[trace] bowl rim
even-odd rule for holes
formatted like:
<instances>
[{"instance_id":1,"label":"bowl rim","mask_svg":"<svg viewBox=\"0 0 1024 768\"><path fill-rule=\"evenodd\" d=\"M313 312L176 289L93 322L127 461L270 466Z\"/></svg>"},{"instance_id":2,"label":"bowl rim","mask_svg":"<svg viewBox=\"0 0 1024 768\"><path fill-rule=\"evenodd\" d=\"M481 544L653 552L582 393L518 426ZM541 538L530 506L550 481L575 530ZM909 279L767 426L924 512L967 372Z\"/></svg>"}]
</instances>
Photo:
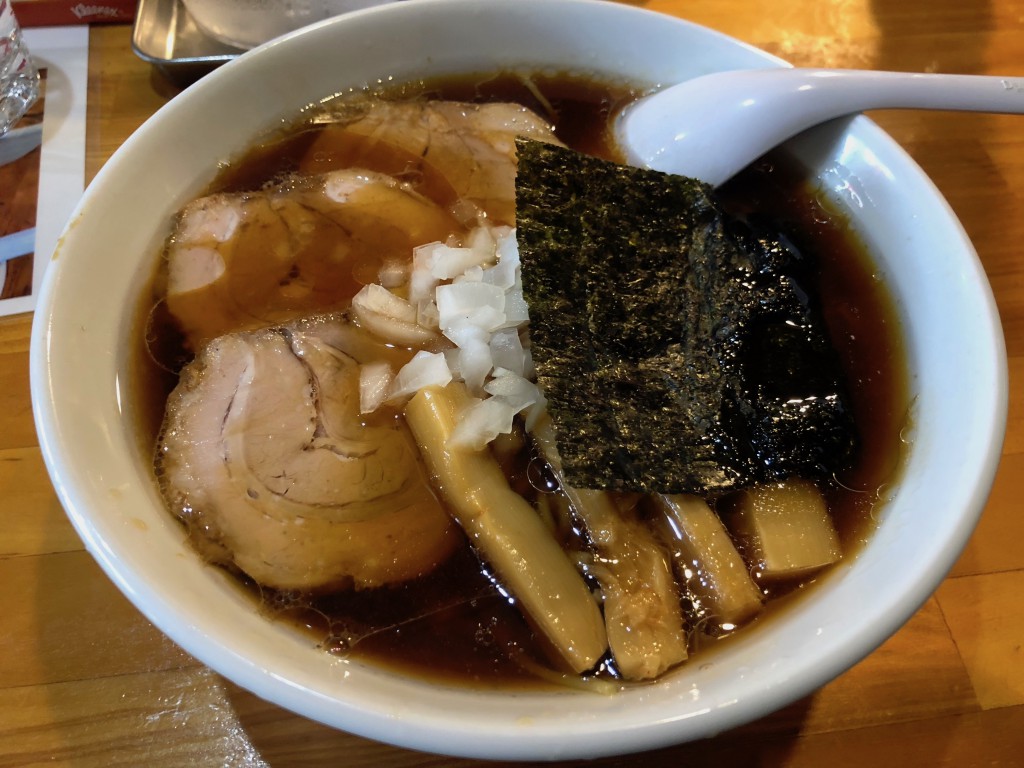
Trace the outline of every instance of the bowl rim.
<instances>
[{"instance_id":1,"label":"bowl rim","mask_svg":"<svg viewBox=\"0 0 1024 768\"><path fill-rule=\"evenodd\" d=\"M709 736L748 721L796 700L840 673L878 646L923 604L956 559L978 519L999 458L1008 400L1006 358L996 307L981 264L951 209L909 156L867 118L854 118L845 129L879 151L879 162L916 169L918 189L940 208L965 257L966 271L977 286L981 325L989 328L988 344L978 351L980 374L991 383L993 398L978 431L985 436L970 468L971 484L956 491L965 508L900 595L885 597L864 612L875 617L869 631L860 632L854 643L836 632L826 632L815 658L797 662L798 676L780 666L747 672L751 693L737 700L699 701L702 706L654 717L645 708L650 697L641 687L578 711L576 727L587 743L566 743L563 720L558 718L508 719L504 709L512 704L519 713L579 706L576 694L505 693L493 698L462 688L440 689L427 708L406 701L396 708L390 698L433 694L388 671L348 662L335 664L340 678L357 680L355 697L333 696L320 683L301 672L290 678L259 662L263 642L288 655L291 636L242 640L197 621L189 606L164 585L151 583L110 541L111 522L97 522L89 508L99 503L65 450L66 422L75 403L53 395L68 391L58 362L61 327L55 320L59 297L74 289L65 278L67 254L82 236L94 200L119 192L122 159L137 155L167 116L184 112L191 100L241 79L254 57L272 57L365 18L396 14L412 19L441 11L464 12L483 6L498 14L497 5L473 0L419 0L415 3L380 6L315 24L265 44L218 69L157 111L114 155L87 190L73 216L44 279L32 331L30 366L33 407L42 455L62 505L91 554L122 592L161 630L192 655L246 689L309 718L365 736L401 746L466 757L541 759L595 757L645 750ZM781 60L715 31L653 11L596 0L517 0L518 12L529 13L550 5L589 14L605 14L607 20L657 17L657 23L687 28L755 55L766 66L783 66ZM479 718L454 721L442 705L458 702L480 709ZM851 597L837 578L818 588ZM700 698L700 692L679 684L676 694ZM760 631L777 640L777 628L767 627ZM730 656L747 663L743 648ZM860 560L851 567L868 567Z\"/></svg>"}]
</instances>

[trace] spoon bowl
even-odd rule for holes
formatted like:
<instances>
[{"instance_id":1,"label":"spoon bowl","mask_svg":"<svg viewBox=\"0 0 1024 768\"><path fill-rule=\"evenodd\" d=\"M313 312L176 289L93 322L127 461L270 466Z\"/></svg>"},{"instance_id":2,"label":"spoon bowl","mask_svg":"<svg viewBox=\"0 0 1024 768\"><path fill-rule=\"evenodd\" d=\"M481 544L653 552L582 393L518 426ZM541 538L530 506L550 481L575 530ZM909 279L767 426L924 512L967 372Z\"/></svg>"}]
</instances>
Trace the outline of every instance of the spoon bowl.
<instances>
[{"instance_id":1,"label":"spoon bowl","mask_svg":"<svg viewBox=\"0 0 1024 768\"><path fill-rule=\"evenodd\" d=\"M825 69L781 68L777 69L731 70L700 76L652 94L630 105L616 120L616 136L630 164L697 178L715 186L722 184L760 156L801 131L829 120L869 109L904 108L996 112L1024 114L1024 78Z\"/></svg>"}]
</instances>

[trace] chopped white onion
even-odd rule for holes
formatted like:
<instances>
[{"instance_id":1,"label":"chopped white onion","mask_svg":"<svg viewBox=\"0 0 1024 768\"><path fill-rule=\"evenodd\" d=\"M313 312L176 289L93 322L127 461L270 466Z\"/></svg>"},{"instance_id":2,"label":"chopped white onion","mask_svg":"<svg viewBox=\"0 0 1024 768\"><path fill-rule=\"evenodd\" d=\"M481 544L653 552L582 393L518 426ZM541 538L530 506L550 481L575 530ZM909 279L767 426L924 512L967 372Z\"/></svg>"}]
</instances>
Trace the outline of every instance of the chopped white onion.
<instances>
[{"instance_id":1,"label":"chopped white onion","mask_svg":"<svg viewBox=\"0 0 1024 768\"><path fill-rule=\"evenodd\" d=\"M454 347L443 351L447 365L454 378L462 380L462 372L459 364L460 348Z\"/></svg>"},{"instance_id":2,"label":"chopped white onion","mask_svg":"<svg viewBox=\"0 0 1024 768\"><path fill-rule=\"evenodd\" d=\"M519 376L525 375L525 353L520 340L518 330L514 328L499 329L491 336L489 344L494 367L505 369Z\"/></svg>"},{"instance_id":3,"label":"chopped white onion","mask_svg":"<svg viewBox=\"0 0 1024 768\"><path fill-rule=\"evenodd\" d=\"M466 384L471 393L475 395L480 394L487 375L493 367L488 340L489 336L483 328L468 322L463 322L445 330L445 336L455 343L458 349L455 364L459 376Z\"/></svg>"},{"instance_id":4,"label":"chopped white onion","mask_svg":"<svg viewBox=\"0 0 1024 768\"><path fill-rule=\"evenodd\" d=\"M489 259L494 259L497 244L496 239L498 232L497 228L493 229L486 226L478 226L471 231L467 239L468 243L468 247L479 252L487 253ZM508 229L502 226L501 230Z\"/></svg>"},{"instance_id":5,"label":"chopped white onion","mask_svg":"<svg viewBox=\"0 0 1024 768\"><path fill-rule=\"evenodd\" d=\"M396 288L405 284L409 281L410 271L410 266L396 259L389 259L383 263L378 272L378 278L382 286L389 289Z\"/></svg>"},{"instance_id":6,"label":"chopped white onion","mask_svg":"<svg viewBox=\"0 0 1024 768\"><path fill-rule=\"evenodd\" d=\"M492 231L496 239L496 248L498 259L506 259L513 258L518 266L519 262L519 254L515 228L508 226L495 227Z\"/></svg>"},{"instance_id":7,"label":"chopped white onion","mask_svg":"<svg viewBox=\"0 0 1024 768\"><path fill-rule=\"evenodd\" d=\"M487 377L493 366L489 345L486 340L481 339L477 341L469 341L466 345L459 348L458 364L461 376L471 394L475 396L481 394Z\"/></svg>"},{"instance_id":8,"label":"chopped white onion","mask_svg":"<svg viewBox=\"0 0 1024 768\"><path fill-rule=\"evenodd\" d=\"M482 267L475 265L468 268L460 275L453 279L453 283L470 282L483 282L484 271Z\"/></svg>"},{"instance_id":9,"label":"chopped white onion","mask_svg":"<svg viewBox=\"0 0 1024 768\"><path fill-rule=\"evenodd\" d=\"M372 412L380 406L387 396L393 377L392 369L386 362L373 362L360 367L359 376L360 406L360 412L364 414Z\"/></svg>"},{"instance_id":10,"label":"chopped white onion","mask_svg":"<svg viewBox=\"0 0 1024 768\"><path fill-rule=\"evenodd\" d=\"M383 401L396 402L427 386L444 386L454 378L462 380L472 395L481 399L465 411L450 440L455 445L479 450L499 434L511 431L515 415L522 412L530 425L547 405L538 387L530 380L534 371L525 330L530 316L522 291L519 255L514 228L478 225L484 219L477 217L478 224L461 242L450 236L447 242L431 242L414 249L411 267L382 266L379 286L366 286L352 303L359 321L392 342L425 347L425 343L410 340L419 335L437 341L437 330L456 346L436 353L421 351L392 378L390 369L365 366L360 370L361 406L367 413ZM408 301L387 289L406 286Z\"/></svg>"},{"instance_id":11,"label":"chopped white onion","mask_svg":"<svg viewBox=\"0 0 1024 768\"><path fill-rule=\"evenodd\" d=\"M506 320L505 327L511 327L516 328L525 325L529 319L528 306L522 292L522 284L518 277L515 283L506 293L505 310Z\"/></svg>"},{"instance_id":12,"label":"chopped white onion","mask_svg":"<svg viewBox=\"0 0 1024 768\"><path fill-rule=\"evenodd\" d=\"M509 231L498 238L496 252L498 259L497 263L484 271L483 280L507 291L516 285L519 272L520 264L518 249L513 230L503 227Z\"/></svg>"},{"instance_id":13,"label":"chopped white onion","mask_svg":"<svg viewBox=\"0 0 1024 768\"><path fill-rule=\"evenodd\" d=\"M417 323L424 328L435 329L439 329L439 314L436 305L433 300L428 301L421 301L417 306Z\"/></svg>"},{"instance_id":14,"label":"chopped white onion","mask_svg":"<svg viewBox=\"0 0 1024 768\"><path fill-rule=\"evenodd\" d=\"M475 203L466 198L460 198L449 209L453 216L461 223L465 225L480 221L486 218L486 213L481 210Z\"/></svg>"},{"instance_id":15,"label":"chopped white onion","mask_svg":"<svg viewBox=\"0 0 1024 768\"><path fill-rule=\"evenodd\" d=\"M499 397L489 397L467 408L449 438L451 447L476 450L482 449L499 434L511 432L515 412L509 404Z\"/></svg>"},{"instance_id":16,"label":"chopped white onion","mask_svg":"<svg viewBox=\"0 0 1024 768\"><path fill-rule=\"evenodd\" d=\"M491 332L505 323L505 294L500 288L485 283L463 282L456 284L446 284L438 286L435 293L439 316L439 324L442 331L461 323L471 323Z\"/></svg>"},{"instance_id":17,"label":"chopped white onion","mask_svg":"<svg viewBox=\"0 0 1024 768\"><path fill-rule=\"evenodd\" d=\"M482 327L470 322L459 322L444 329L444 335L460 348L476 342L480 342L487 343L490 336Z\"/></svg>"},{"instance_id":18,"label":"chopped white onion","mask_svg":"<svg viewBox=\"0 0 1024 768\"><path fill-rule=\"evenodd\" d=\"M525 346L524 351L525 358L524 363L524 369L523 376L532 380L537 375L533 363L531 350Z\"/></svg>"},{"instance_id":19,"label":"chopped white onion","mask_svg":"<svg viewBox=\"0 0 1024 768\"><path fill-rule=\"evenodd\" d=\"M534 383L514 374L506 374L492 379L485 385L484 390L490 395L500 397L508 403L516 413L539 401L541 397L539 389Z\"/></svg>"},{"instance_id":20,"label":"chopped white onion","mask_svg":"<svg viewBox=\"0 0 1024 768\"><path fill-rule=\"evenodd\" d=\"M409 302L418 303L434 299L434 291L439 281L433 274L431 268L433 261L433 254L436 249L444 245L439 242L433 242L414 248L412 268L410 275L409 288Z\"/></svg>"},{"instance_id":21,"label":"chopped white onion","mask_svg":"<svg viewBox=\"0 0 1024 768\"><path fill-rule=\"evenodd\" d=\"M464 247L456 247L440 246L432 252L431 274L440 280L457 278L473 267L479 267L493 258L493 248L489 250Z\"/></svg>"},{"instance_id":22,"label":"chopped white onion","mask_svg":"<svg viewBox=\"0 0 1024 768\"><path fill-rule=\"evenodd\" d=\"M436 342L438 336L430 328L426 328L417 323L417 308L378 284L367 284L352 299L352 310L360 325L386 340L413 346L421 346Z\"/></svg>"},{"instance_id":23,"label":"chopped white onion","mask_svg":"<svg viewBox=\"0 0 1024 768\"><path fill-rule=\"evenodd\" d=\"M353 305L357 305L370 311L385 315L404 322L415 322L416 316L415 307L411 304L379 284L366 284L356 295L353 299Z\"/></svg>"},{"instance_id":24,"label":"chopped white onion","mask_svg":"<svg viewBox=\"0 0 1024 768\"><path fill-rule=\"evenodd\" d=\"M542 393L540 393L538 401L529 406L523 411L524 419L524 423L527 431L532 431L539 421L545 415L547 402Z\"/></svg>"},{"instance_id":25,"label":"chopped white onion","mask_svg":"<svg viewBox=\"0 0 1024 768\"><path fill-rule=\"evenodd\" d=\"M432 386L446 386L452 379L452 374L446 362L444 354L419 351L399 372L394 381L387 397L388 401L399 400L421 389Z\"/></svg>"}]
</instances>

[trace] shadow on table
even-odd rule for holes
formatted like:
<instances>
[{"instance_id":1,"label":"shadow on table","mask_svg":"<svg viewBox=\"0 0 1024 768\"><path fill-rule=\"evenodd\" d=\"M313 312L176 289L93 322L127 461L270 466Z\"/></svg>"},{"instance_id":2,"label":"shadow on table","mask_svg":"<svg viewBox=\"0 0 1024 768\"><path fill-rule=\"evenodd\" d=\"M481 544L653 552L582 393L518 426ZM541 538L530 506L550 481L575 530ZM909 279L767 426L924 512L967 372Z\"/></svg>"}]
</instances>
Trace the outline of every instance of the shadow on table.
<instances>
[{"instance_id":1,"label":"shadow on table","mask_svg":"<svg viewBox=\"0 0 1024 768\"><path fill-rule=\"evenodd\" d=\"M326 764L343 758L346 765L368 765L404 768L435 766L471 767L475 766L526 765L531 763L497 763L480 760L450 758L397 748L339 731L301 717L266 702L228 682L226 692L240 724L246 731L252 746L266 763L274 768L288 768ZM590 760L532 764L571 766L582 768L619 768L641 765L653 768L707 768L745 768L752 765L783 765L800 732L804 714L812 704L813 697L808 697L762 720L711 739L639 754Z\"/></svg>"}]
</instances>

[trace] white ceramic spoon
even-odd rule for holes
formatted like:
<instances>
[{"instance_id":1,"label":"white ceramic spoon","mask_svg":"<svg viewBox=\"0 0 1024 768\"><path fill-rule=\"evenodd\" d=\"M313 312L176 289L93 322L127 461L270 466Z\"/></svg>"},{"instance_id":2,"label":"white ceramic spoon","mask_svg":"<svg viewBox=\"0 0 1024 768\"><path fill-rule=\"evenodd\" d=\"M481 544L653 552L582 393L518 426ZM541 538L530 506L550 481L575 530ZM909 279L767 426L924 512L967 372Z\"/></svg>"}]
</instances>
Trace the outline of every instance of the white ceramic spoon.
<instances>
[{"instance_id":1,"label":"white ceramic spoon","mask_svg":"<svg viewBox=\"0 0 1024 768\"><path fill-rule=\"evenodd\" d=\"M869 109L904 108L1013 113L1024 113L1024 78L815 69L776 69L727 71L698 77L639 99L620 115L615 126L618 140L630 164L691 176L718 186L767 151L805 129L828 120Z\"/></svg>"}]
</instances>

